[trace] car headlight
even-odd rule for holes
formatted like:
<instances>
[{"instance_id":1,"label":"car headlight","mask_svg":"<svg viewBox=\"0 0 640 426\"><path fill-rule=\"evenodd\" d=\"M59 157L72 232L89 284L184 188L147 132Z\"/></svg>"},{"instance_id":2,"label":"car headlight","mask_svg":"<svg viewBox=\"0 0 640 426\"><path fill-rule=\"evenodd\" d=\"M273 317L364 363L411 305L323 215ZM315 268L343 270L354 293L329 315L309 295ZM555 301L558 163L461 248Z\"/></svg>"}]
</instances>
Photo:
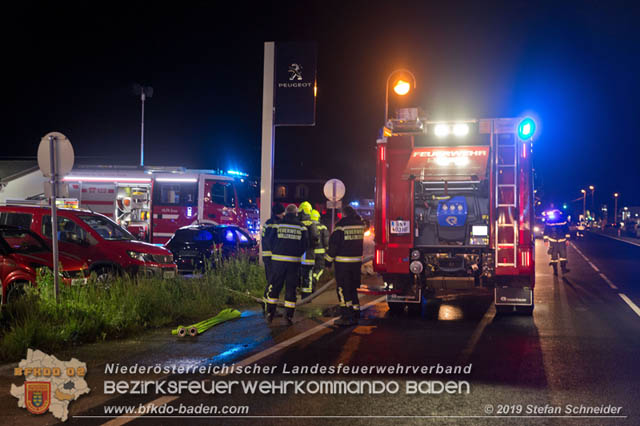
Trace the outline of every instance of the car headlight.
<instances>
[{"instance_id":1,"label":"car headlight","mask_svg":"<svg viewBox=\"0 0 640 426\"><path fill-rule=\"evenodd\" d=\"M127 251L128 255L132 258L141 262L153 262L152 256L146 253L144 253L133 251Z\"/></svg>"}]
</instances>

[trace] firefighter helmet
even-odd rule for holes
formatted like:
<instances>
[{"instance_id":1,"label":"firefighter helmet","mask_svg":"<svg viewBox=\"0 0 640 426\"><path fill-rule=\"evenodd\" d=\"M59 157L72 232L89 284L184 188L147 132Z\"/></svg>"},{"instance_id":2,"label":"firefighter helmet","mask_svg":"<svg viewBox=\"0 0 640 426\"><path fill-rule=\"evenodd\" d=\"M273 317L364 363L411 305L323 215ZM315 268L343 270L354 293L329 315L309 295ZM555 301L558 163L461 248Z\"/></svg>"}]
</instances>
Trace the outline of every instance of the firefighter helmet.
<instances>
[{"instance_id":1,"label":"firefighter helmet","mask_svg":"<svg viewBox=\"0 0 640 426\"><path fill-rule=\"evenodd\" d=\"M317 210L313 209L310 214L311 220L315 221L319 221L320 217L320 213Z\"/></svg>"},{"instance_id":2,"label":"firefighter helmet","mask_svg":"<svg viewBox=\"0 0 640 426\"><path fill-rule=\"evenodd\" d=\"M299 209L301 211L308 215L310 215L312 208L311 204L307 201L305 201L300 204Z\"/></svg>"}]
</instances>

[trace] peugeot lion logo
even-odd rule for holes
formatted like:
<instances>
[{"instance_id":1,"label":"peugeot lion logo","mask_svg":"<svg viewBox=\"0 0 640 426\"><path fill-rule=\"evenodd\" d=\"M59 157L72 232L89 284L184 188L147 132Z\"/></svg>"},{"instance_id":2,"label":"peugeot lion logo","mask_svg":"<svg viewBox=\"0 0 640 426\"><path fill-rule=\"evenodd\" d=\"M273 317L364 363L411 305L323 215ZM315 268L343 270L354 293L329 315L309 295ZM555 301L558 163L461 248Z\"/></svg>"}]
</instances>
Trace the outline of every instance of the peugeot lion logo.
<instances>
[{"instance_id":1,"label":"peugeot lion logo","mask_svg":"<svg viewBox=\"0 0 640 426\"><path fill-rule=\"evenodd\" d=\"M289 67L288 72L290 73L289 80L291 81L295 80L300 81L303 79L301 69L302 71L302 67L298 64L296 63L292 63Z\"/></svg>"}]
</instances>

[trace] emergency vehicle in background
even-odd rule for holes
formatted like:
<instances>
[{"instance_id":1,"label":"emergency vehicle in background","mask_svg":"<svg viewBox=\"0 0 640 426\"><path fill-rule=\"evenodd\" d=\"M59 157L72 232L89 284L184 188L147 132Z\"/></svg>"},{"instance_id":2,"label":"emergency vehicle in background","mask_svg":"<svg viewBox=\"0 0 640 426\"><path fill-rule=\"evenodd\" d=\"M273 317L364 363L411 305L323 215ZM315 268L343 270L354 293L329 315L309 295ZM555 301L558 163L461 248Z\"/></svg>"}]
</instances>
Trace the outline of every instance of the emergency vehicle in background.
<instances>
[{"instance_id":1,"label":"emergency vehicle in background","mask_svg":"<svg viewBox=\"0 0 640 426\"><path fill-rule=\"evenodd\" d=\"M375 245L374 270L382 275L391 312L400 312L407 306L410 312L419 312L426 299L444 291L477 287L492 287L497 311L521 311L527 315L533 312L534 267L532 144L535 122L529 118L504 118L438 122L425 120L415 108L399 110L400 119L388 120L377 143L377 160L375 206Z\"/></svg>"},{"instance_id":2,"label":"emergency vehicle in background","mask_svg":"<svg viewBox=\"0 0 640 426\"><path fill-rule=\"evenodd\" d=\"M79 207L106 215L129 230L138 239L156 244L165 244L180 227L196 223L227 224L237 225L254 236L259 234L259 213L257 209L257 184L245 174L237 171L192 170L179 167L141 168L106 167L76 168L64 178L69 190L69 198L77 200Z\"/></svg>"}]
</instances>

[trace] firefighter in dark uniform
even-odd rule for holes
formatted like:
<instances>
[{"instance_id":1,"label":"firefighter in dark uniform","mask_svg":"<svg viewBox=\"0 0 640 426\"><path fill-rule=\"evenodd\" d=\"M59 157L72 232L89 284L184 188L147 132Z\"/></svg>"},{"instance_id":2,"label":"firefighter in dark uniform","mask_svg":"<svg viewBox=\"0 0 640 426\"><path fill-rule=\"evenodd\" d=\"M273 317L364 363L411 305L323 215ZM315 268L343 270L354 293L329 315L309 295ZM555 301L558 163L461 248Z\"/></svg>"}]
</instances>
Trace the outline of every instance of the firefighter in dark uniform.
<instances>
[{"instance_id":1,"label":"firefighter in dark uniform","mask_svg":"<svg viewBox=\"0 0 640 426\"><path fill-rule=\"evenodd\" d=\"M316 225L319 235L318 247L314 249L315 261L313 269L313 286L315 291L317 283L324 272L325 266L325 261L324 257L329 245L329 238L330 236L328 228L324 224L320 223L320 213L314 209L311 213L311 219Z\"/></svg>"},{"instance_id":2,"label":"firefighter in dark uniform","mask_svg":"<svg viewBox=\"0 0 640 426\"><path fill-rule=\"evenodd\" d=\"M586 228L584 219L581 214L581 217L580 215L579 220L576 227L576 238L580 238L584 237L585 228Z\"/></svg>"},{"instance_id":3,"label":"firefighter in dark uniform","mask_svg":"<svg viewBox=\"0 0 640 426\"><path fill-rule=\"evenodd\" d=\"M560 263L563 274L571 271L567 267L567 252L566 245L570 236L566 218L559 210L555 209L547 212L544 233L544 238L545 244L549 243L550 245L548 252L551 256L550 265L553 267L554 275L558 275L558 263Z\"/></svg>"},{"instance_id":4,"label":"firefighter in dark uniform","mask_svg":"<svg viewBox=\"0 0 640 426\"><path fill-rule=\"evenodd\" d=\"M269 236L268 246L272 251L271 262L271 282L267 286L267 322L271 323L275 315L278 299L283 286L285 286L285 316L288 323L292 325L292 320L295 310L301 258L308 246L308 235L306 227L297 219L297 207L291 203L285 210L285 215L281 222L271 226L275 230Z\"/></svg>"},{"instance_id":5,"label":"firefighter in dark uniform","mask_svg":"<svg viewBox=\"0 0 640 426\"><path fill-rule=\"evenodd\" d=\"M279 203L274 205L272 212L272 217L266 221L262 229L261 241L262 245L262 258L265 270L267 285L265 289L263 297L264 307L264 313L266 313L266 308L267 304L266 302L268 286L271 282L271 258L272 254L270 244L271 234L276 231L272 226L281 222L284 216L285 207Z\"/></svg>"},{"instance_id":6,"label":"firefighter in dark uniform","mask_svg":"<svg viewBox=\"0 0 640 426\"><path fill-rule=\"evenodd\" d=\"M298 218L307 229L309 238L309 244L302 258L300 271L301 275L301 289L303 298L309 296L313 291L313 272L315 261L315 255L314 251L318 247L319 235L316 224L311 219L310 214L312 210L312 205L306 201L300 204L300 210L298 214Z\"/></svg>"},{"instance_id":7,"label":"firefighter in dark uniform","mask_svg":"<svg viewBox=\"0 0 640 426\"><path fill-rule=\"evenodd\" d=\"M329 262L335 262L335 274L337 285L337 293L340 306L340 317L334 324L342 326L348 326L357 324L360 313L360 309L357 290L360 285L361 269L363 250L364 222L351 206L347 206L342 209L344 217L337 223L333 232L330 237L329 248L325 258Z\"/></svg>"}]
</instances>

